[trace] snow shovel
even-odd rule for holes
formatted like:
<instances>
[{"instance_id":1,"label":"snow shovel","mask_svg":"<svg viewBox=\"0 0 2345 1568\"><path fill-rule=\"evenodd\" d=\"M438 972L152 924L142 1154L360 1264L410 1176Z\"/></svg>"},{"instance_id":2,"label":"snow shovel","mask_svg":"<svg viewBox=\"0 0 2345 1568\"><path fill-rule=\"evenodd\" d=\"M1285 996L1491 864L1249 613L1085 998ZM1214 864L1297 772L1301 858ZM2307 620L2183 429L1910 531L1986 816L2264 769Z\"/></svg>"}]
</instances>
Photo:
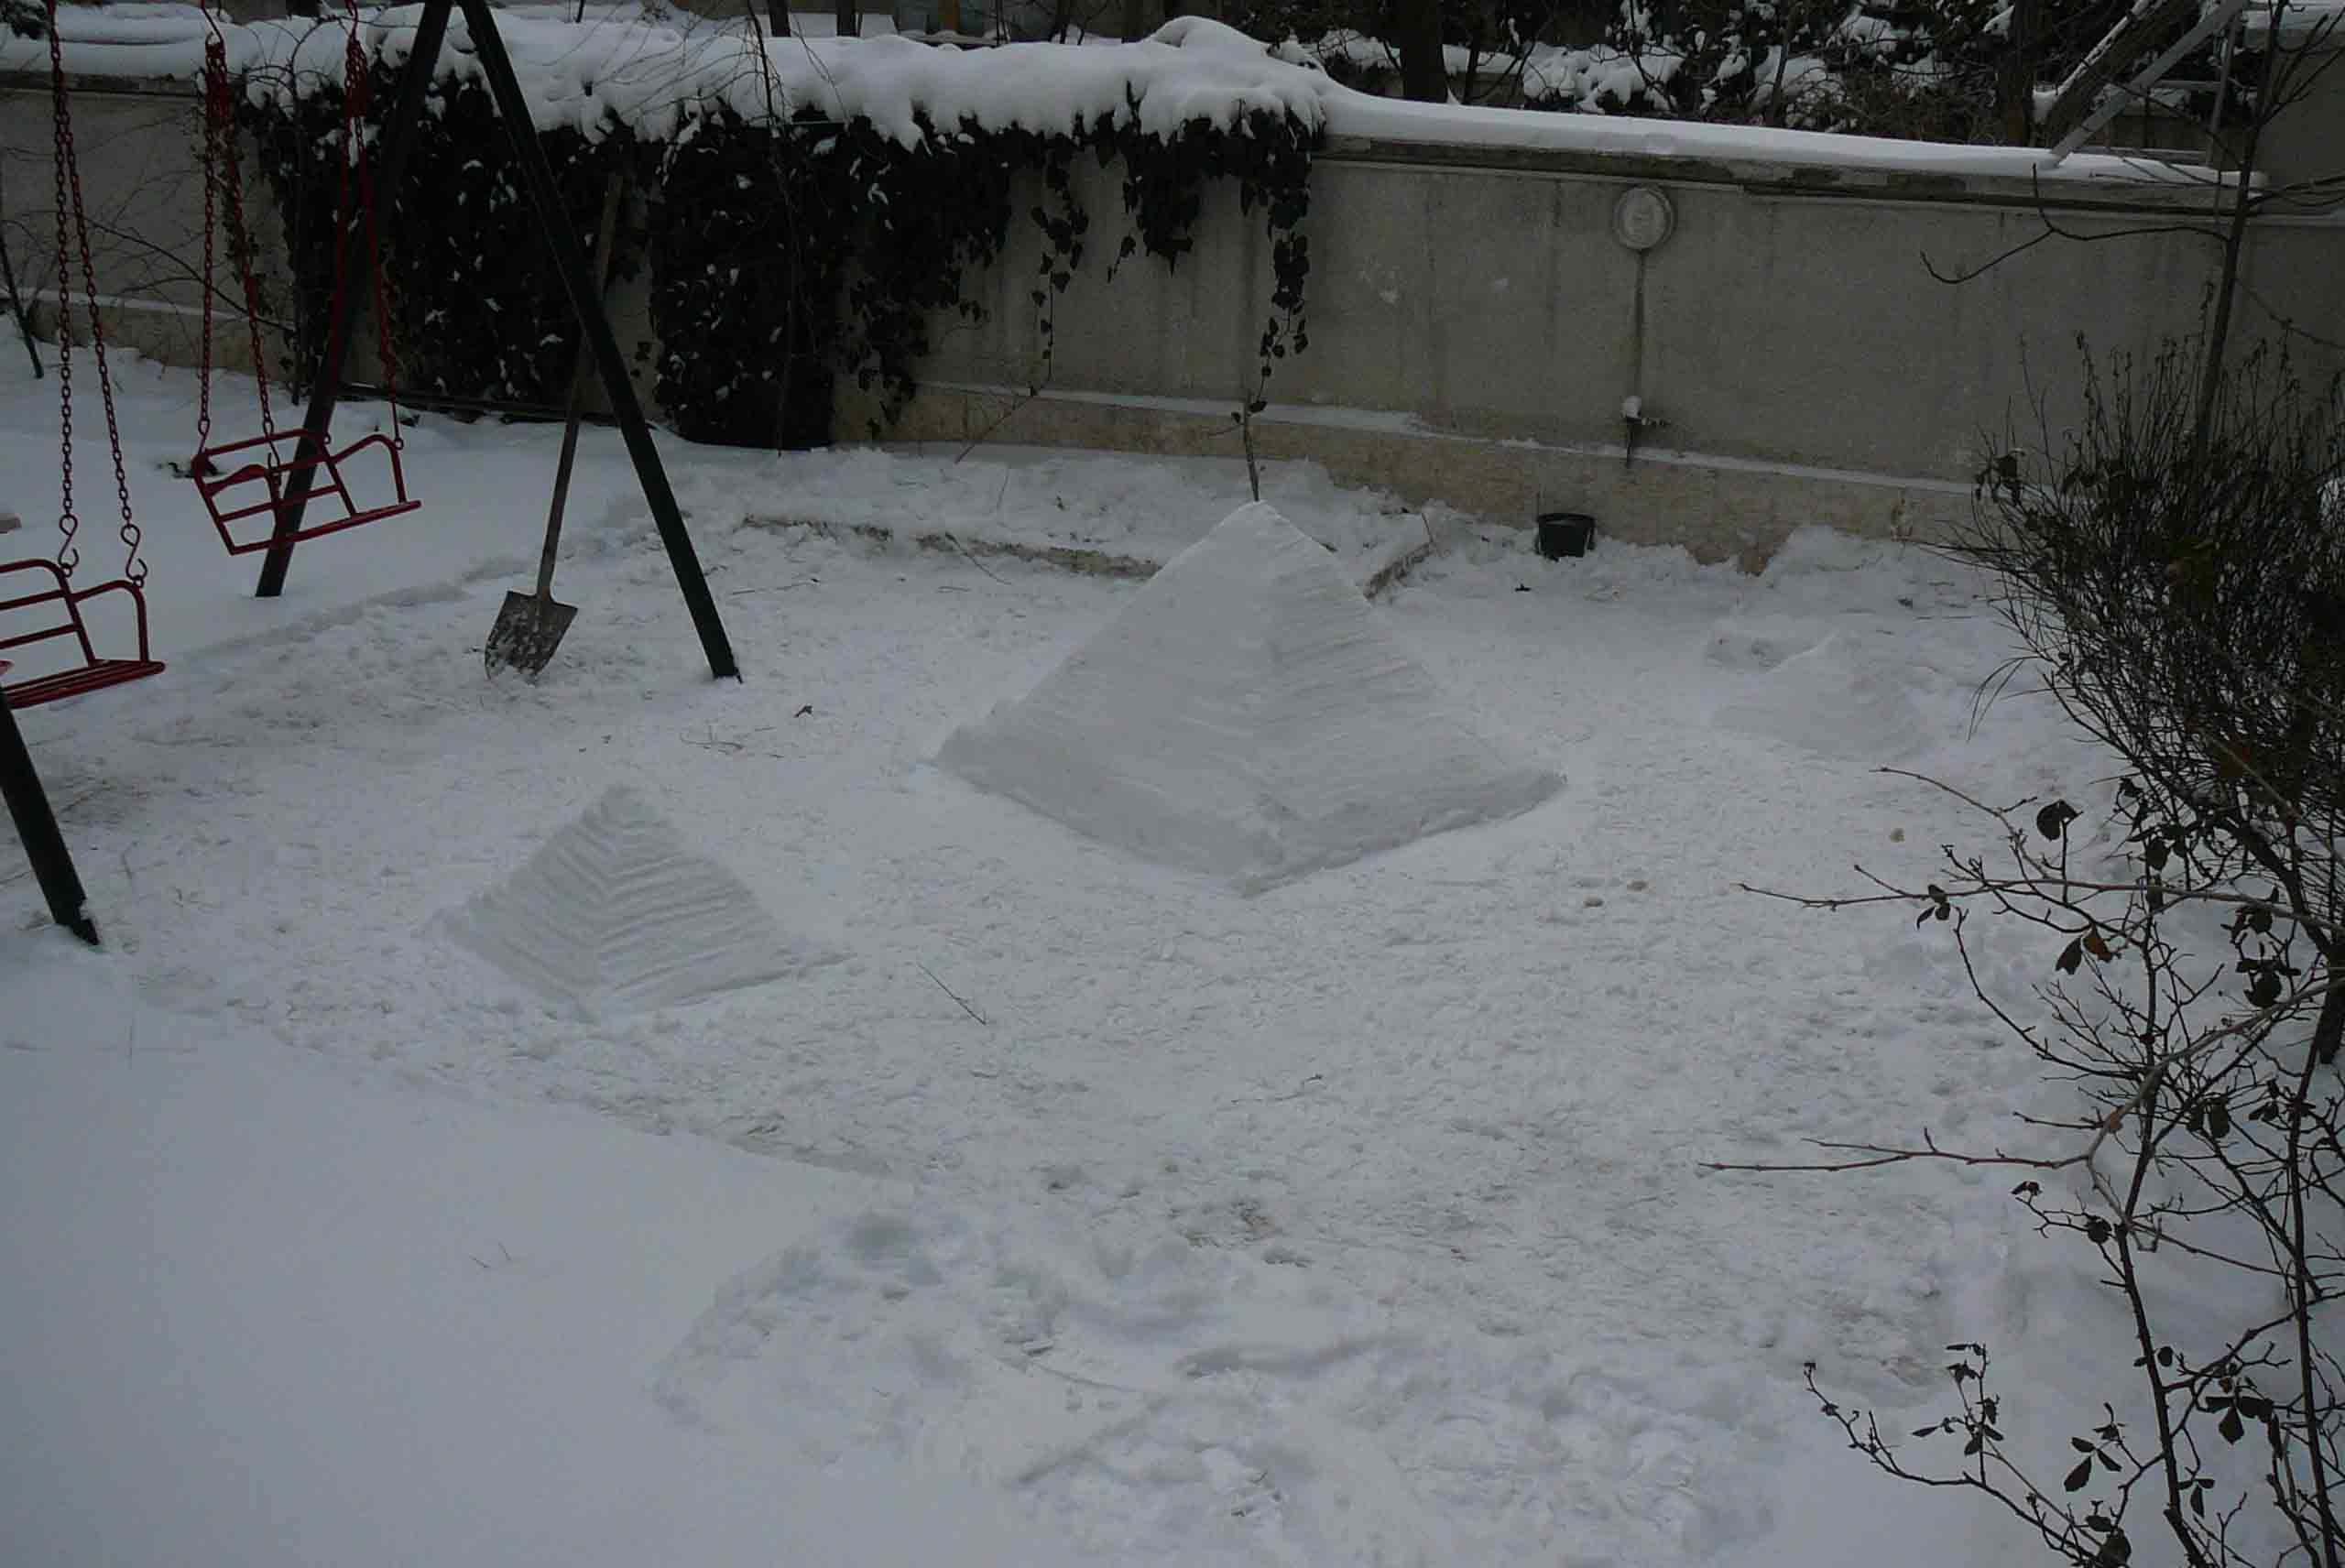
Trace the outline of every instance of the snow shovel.
<instances>
[{"instance_id":1,"label":"snow shovel","mask_svg":"<svg viewBox=\"0 0 2345 1568\"><path fill-rule=\"evenodd\" d=\"M485 670L491 675L508 667L534 682L553 658L577 611L574 606L556 601L551 594L560 536L581 425L582 406L593 370L583 342L575 355L568 395L563 435L534 594L509 590L483 649ZM598 295L607 271L626 183L623 177L614 173L606 182L593 264Z\"/></svg>"}]
</instances>

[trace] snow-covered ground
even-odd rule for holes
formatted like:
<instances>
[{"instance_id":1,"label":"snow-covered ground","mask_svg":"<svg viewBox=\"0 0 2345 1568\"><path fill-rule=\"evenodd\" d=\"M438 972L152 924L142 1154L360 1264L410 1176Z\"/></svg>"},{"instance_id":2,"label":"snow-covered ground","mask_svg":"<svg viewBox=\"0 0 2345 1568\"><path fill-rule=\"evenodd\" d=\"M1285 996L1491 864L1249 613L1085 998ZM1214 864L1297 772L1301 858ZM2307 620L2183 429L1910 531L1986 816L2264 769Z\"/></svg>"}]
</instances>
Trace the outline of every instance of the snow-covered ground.
<instances>
[{"instance_id":1,"label":"snow-covered ground","mask_svg":"<svg viewBox=\"0 0 2345 1568\"><path fill-rule=\"evenodd\" d=\"M1172 559L1244 500L1241 464L1034 452L751 454L662 443L747 678L713 683L613 433L584 437L557 593L581 612L543 683L483 679L481 639L534 558L558 430L426 418L407 438L423 512L302 548L282 601L257 603L167 466L192 442L192 378L118 363L163 677L21 716L109 942L93 953L49 928L12 839L0 838L0 1526L11 1563L1960 1564L2007 1557L2026 1542L1988 1512L1873 1478L1799 1387L1804 1361L1841 1394L1893 1410L1936 1409L1947 1342L1985 1338L2009 1372L2004 1426L2061 1450L2074 1414L2125 1389L2129 1356L2074 1252L2031 1236L1994 1174L1925 1169L1841 1179L1708 1175L1699 1161L1794 1157L1804 1136L2011 1138L2010 1107L2042 1103L2030 1062L1979 1013L1943 932L1890 912L1805 916L1736 885L1849 889L1852 863L1914 878L1978 824L1884 764L1940 775L1987 799L2090 789L2100 764L2030 701L1972 709L2006 642L1969 583L1925 554L1802 533L1761 578L1617 544L1548 563L1516 531L1273 470L1269 499L1341 555L1434 528L1442 549L1370 612L1472 735L1565 782L1539 804L1248 895L1095 842L933 766L946 736L1025 691L1148 591L1140 582L744 519L791 516ZM33 383L13 339L0 356L0 502L25 516L0 556L47 551L58 469L53 381ZM79 472L90 566L110 566L110 485L85 366ZM1990 978L2024 981L2050 955L1989 938ZM669 898L714 956L657 948ZM523 962L483 931L501 923L565 948Z\"/></svg>"}]
</instances>

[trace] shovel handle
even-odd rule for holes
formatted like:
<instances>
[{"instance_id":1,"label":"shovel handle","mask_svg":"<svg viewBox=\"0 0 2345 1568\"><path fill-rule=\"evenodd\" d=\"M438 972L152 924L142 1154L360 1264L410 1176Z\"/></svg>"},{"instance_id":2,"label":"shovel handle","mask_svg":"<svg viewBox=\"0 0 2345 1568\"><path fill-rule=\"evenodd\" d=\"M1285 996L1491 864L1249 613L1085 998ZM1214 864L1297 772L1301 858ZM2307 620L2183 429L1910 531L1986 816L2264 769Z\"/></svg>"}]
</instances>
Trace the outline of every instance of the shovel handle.
<instances>
[{"instance_id":1,"label":"shovel handle","mask_svg":"<svg viewBox=\"0 0 2345 1568\"><path fill-rule=\"evenodd\" d=\"M583 346L574 354L566 407L564 428L535 593L540 601L550 600L561 532L581 426L583 407L594 368ZM593 263L598 293L606 283L617 223L627 186L626 176L614 171L606 179Z\"/></svg>"}]
</instances>

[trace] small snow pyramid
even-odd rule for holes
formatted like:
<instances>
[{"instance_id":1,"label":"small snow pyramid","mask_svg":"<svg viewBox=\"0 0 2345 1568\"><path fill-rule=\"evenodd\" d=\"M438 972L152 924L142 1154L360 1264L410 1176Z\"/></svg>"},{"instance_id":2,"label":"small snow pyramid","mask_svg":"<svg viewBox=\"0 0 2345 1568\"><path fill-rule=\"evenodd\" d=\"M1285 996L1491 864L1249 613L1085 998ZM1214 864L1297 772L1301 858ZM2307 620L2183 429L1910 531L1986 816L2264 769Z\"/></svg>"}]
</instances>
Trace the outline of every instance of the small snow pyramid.
<instances>
[{"instance_id":1,"label":"small snow pyramid","mask_svg":"<svg viewBox=\"0 0 2345 1568\"><path fill-rule=\"evenodd\" d=\"M443 929L453 939L526 987L591 1011L634 1011L690 1002L725 990L753 985L814 966L830 958L785 935L747 887L720 865L689 850L676 833L634 789L618 785L556 834L499 885L444 917Z\"/></svg>"},{"instance_id":2,"label":"small snow pyramid","mask_svg":"<svg viewBox=\"0 0 2345 1568\"><path fill-rule=\"evenodd\" d=\"M1259 502L1240 508L1162 569L1116 619L1093 636L1026 695L948 737L938 765L1099 840L1166 865L1228 878L1250 892L1454 827L1522 812L1561 787L1556 773L1509 758L1453 718L1435 682L1396 640L1322 547Z\"/></svg>"}]
</instances>

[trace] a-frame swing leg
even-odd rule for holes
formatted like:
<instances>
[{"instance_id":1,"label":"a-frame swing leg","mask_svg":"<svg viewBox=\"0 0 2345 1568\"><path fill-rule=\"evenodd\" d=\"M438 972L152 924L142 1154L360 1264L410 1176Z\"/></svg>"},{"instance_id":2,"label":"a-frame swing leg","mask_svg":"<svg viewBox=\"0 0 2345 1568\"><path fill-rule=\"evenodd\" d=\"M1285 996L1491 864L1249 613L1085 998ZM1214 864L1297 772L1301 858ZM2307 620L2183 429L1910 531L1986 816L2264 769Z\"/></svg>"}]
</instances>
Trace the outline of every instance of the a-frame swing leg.
<instances>
[{"instance_id":1,"label":"a-frame swing leg","mask_svg":"<svg viewBox=\"0 0 2345 1568\"><path fill-rule=\"evenodd\" d=\"M53 919L92 946L99 945L99 932L86 908L86 897L68 849L5 694L0 694L0 789Z\"/></svg>"},{"instance_id":2,"label":"a-frame swing leg","mask_svg":"<svg viewBox=\"0 0 2345 1568\"><path fill-rule=\"evenodd\" d=\"M336 408L358 312L371 291L348 286L373 252L377 214L398 190L451 14L453 0L427 0L419 21L411 52L401 72L387 121L374 157L375 201L357 203L356 219L339 233L334 274L342 285L333 289L322 359L317 371L293 463L281 494L288 497L276 510L272 538L256 591L257 597L278 596L289 568L294 535L300 529L312 481Z\"/></svg>"},{"instance_id":3,"label":"a-frame swing leg","mask_svg":"<svg viewBox=\"0 0 2345 1568\"><path fill-rule=\"evenodd\" d=\"M596 277L570 222L487 0L461 0L475 50L522 172L541 229L623 438L704 651L713 677L740 679L738 667L605 311Z\"/></svg>"},{"instance_id":4,"label":"a-frame swing leg","mask_svg":"<svg viewBox=\"0 0 2345 1568\"><path fill-rule=\"evenodd\" d=\"M452 6L461 2L474 49L519 164L533 208L627 450L714 677L740 679L738 666L606 315L584 253L573 231L487 0L427 0L386 132L375 210L392 201ZM356 291L345 289L314 397L329 418L347 354ZM291 546L289 542L271 549L258 592L267 596L280 589ZM280 539L300 528L300 503L279 509L277 531ZM307 470L296 469L288 490L298 496L308 489ZM309 430L324 431L314 399Z\"/></svg>"}]
</instances>

